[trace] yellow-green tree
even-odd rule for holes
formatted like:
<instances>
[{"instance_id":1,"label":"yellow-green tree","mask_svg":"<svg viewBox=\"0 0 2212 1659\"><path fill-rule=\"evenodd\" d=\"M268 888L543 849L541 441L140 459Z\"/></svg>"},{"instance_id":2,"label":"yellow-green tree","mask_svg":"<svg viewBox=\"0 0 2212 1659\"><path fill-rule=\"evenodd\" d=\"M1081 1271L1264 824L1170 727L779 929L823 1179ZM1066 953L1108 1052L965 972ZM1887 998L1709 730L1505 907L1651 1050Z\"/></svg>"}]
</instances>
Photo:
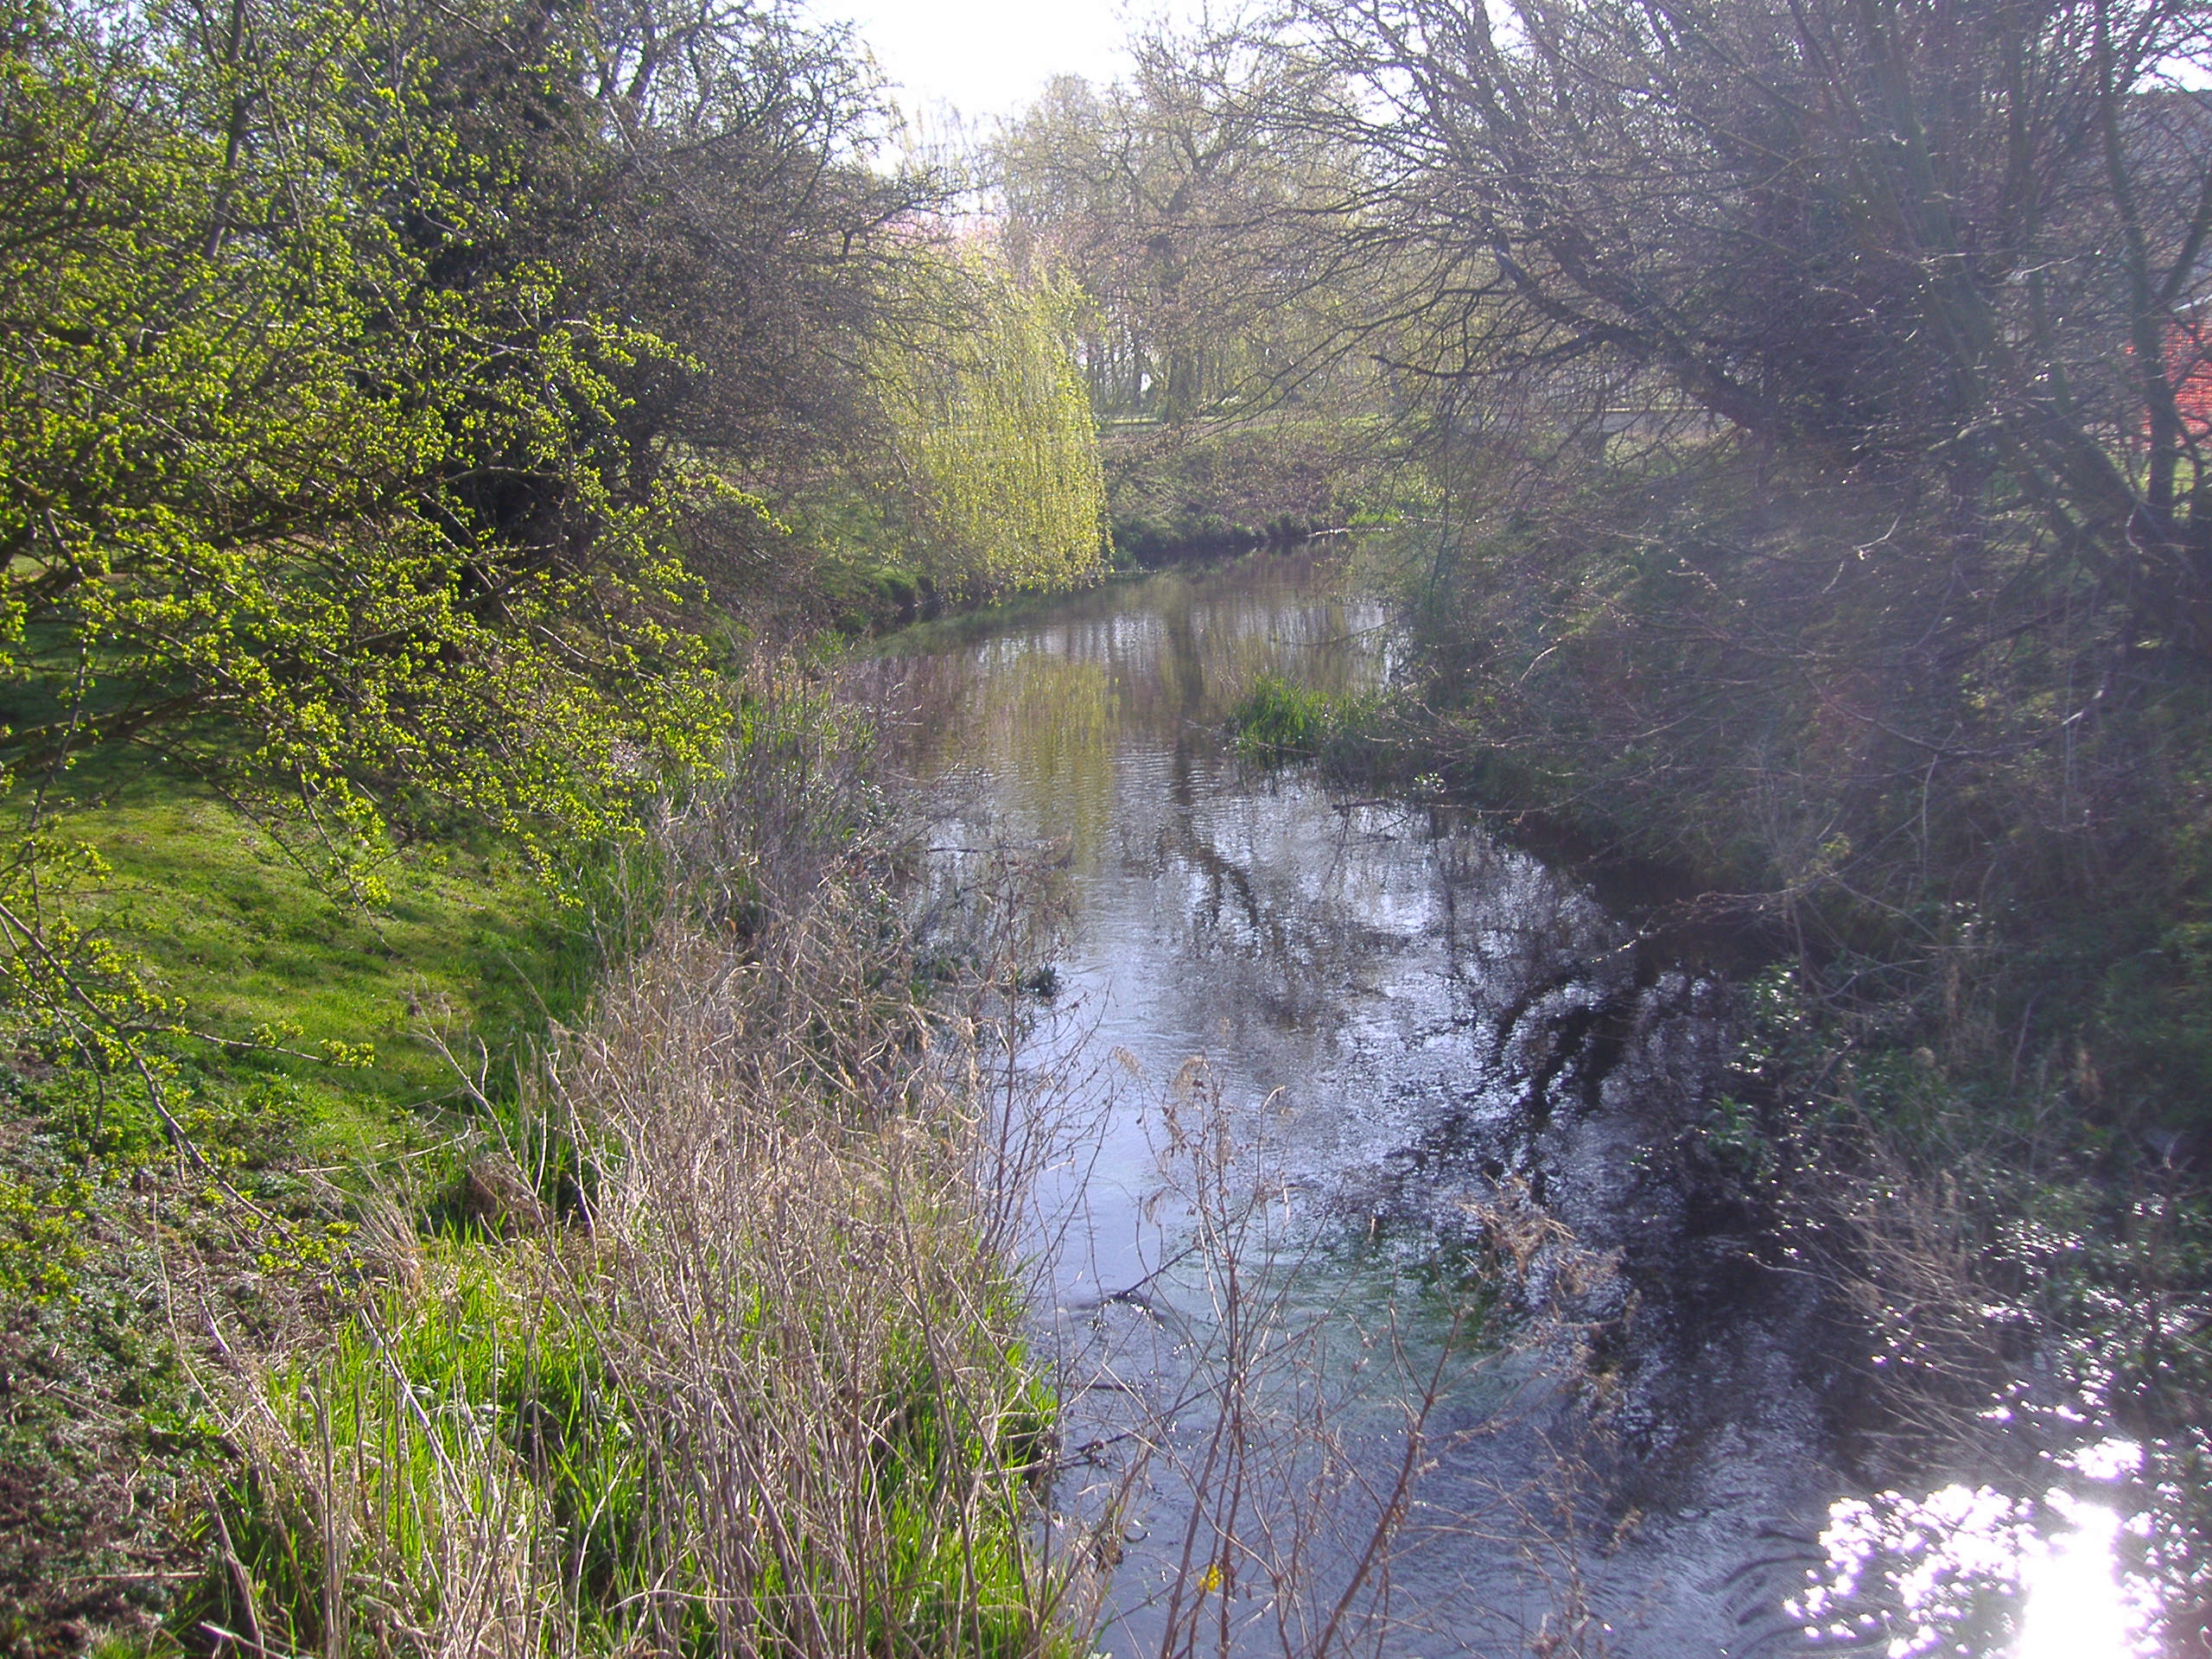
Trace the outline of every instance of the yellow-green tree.
<instances>
[{"instance_id":1,"label":"yellow-green tree","mask_svg":"<svg viewBox=\"0 0 2212 1659\"><path fill-rule=\"evenodd\" d=\"M943 593L976 596L1072 588L1096 580L1103 568L1105 502L1095 423L1071 343L1083 296L1065 279L1020 280L987 247L971 246L953 254L914 260L906 273L905 323L884 335L876 352L879 384L898 461L919 511L915 562Z\"/></svg>"},{"instance_id":2,"label":"yellow-green tree","mask_svg":"<svg viewBox=\"0 0 2212 1659\"><path fill-rule=\"evenodd\" d=\"M84 0L0 0L0 1032L10 1044L156 1078L155 1044L179 1028L124 954L85 928L80 890L102 871L71 831L73 767L99 760L110 787L192 775L252 815L315 868L365 898L395 830L474 817L539 854L632 829L640 795L715 751L729 709L691 618L696 595L674 531L694 500L728 491L668 466L640 481L620 430L624 376L685 362L681 348L574 296L549 261L478 257L501 217L498 159L466 145L435 91L439 61L391 15L354 0L100 9Z\"/></svg>"}]
</instances>

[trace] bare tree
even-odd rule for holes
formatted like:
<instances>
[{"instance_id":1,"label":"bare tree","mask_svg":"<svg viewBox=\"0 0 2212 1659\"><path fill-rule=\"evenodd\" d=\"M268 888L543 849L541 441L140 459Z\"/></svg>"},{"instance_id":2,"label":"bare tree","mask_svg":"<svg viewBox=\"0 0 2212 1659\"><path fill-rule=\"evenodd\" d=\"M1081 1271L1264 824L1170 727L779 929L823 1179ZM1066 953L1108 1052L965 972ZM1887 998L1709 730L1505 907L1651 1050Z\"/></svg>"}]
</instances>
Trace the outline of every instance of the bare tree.
<instances>
[{"instance_id":1,"label":"bare tree","mask_svg":"<svg viewBox=\"0 0 2212 1659\"><path fill-rule=\"evenodd\" d=\"M1316 64L1262 48L1231 32L1202 36L1157 31L1135 41L1135 72L1127 82L1103 88L1063 77L995 144L991 166L1005 212L1008 241L1019 257L1071 272L1095 305L1084 346L1095 404L1103 414L1182 419L1247 405L1325 358L1313 347L1329 334L1335 245L1312 232L1344 192L1345 175L1331 141L1307 125L1283 125L1280 111L1330 100Z\"/></svg>"},{"instance_id":2,"label":"bare tree","mask_svg":"<svg viewBox=\"0 0 2212 1659\"><path fill-rule=\"evenodd\" d=\"M1408 368L1463 386L1582 368L1618 400L1622 377L1641 387L1632 403L1691 408L1780 455L1885 486L1904 508L1971 545L1997 514L2015 514L2047 558L2081 563L2150 626L2200 657L2212 652L2212 504L2201 465L2207 428L2187 415L2212 214L2212 108L2182 84L2207 55L2202 10L2174 0L1942 4L1928 0L1518 0L1495 9L1451 0L1321 0L1296 18L1293 35L1363 89L1322 122L1358 148L1369 170L1351 210L1357 234L1376 247L1419 247L1429 267L1393 314L1427 345Z\"/></svg>"}]
</instances>

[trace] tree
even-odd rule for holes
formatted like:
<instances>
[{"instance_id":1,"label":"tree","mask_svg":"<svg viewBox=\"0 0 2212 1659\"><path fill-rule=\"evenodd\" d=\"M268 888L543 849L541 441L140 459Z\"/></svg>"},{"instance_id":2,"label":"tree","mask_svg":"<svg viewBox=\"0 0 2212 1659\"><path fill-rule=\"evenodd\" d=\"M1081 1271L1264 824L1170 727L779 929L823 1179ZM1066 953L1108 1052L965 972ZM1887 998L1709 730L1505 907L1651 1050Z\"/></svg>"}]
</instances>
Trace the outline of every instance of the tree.
<instances>
[{"instance_id":1,"label":"tree","mask_svg":"<svg viewBox=\"0 0 2212 1659\"><path fill-rule=\"evenodd\" d=\"M257 15L236 0L213 60L200 16L170 12L140 28L74 17L46 23L8 56L4 195L18 229L0 266L0 461L11 486L0 518L14 699L7 760L16 778L51 776L86 750L131 748L189 764L245 803L291 800L325 851L343 863L412 792L431 793L518 830L532 817L581 828L622 795L629 747L655 732L680 746L707 715L696 652L666 621L685 579L660 548L671 499L617 495L601 442L616 398L606 370L672 354L664 344L615 323L563 315L548 274L523 265L455 295L379 210L394 191L464 232L482 205L410 166L417 146L436 147L419 60L388 58L361 16L337 8ZM560 497L541 521L504 520L486 505L499 479L528 470L560 477Z\"/></svg>"},{"instance_id":2,"label":"tree","mask_svg":"<svg viewBox=\"0 0 2212 1659\"><path fill-rule=\"evenodd\" d=\"M1360 89L1357 98L1290 113L1358 155L1338 225L1382 276L1366 334L1408 397L1425 403L1448 508L1423 526L1414 595L1432 706L1450 711L1461 764L1516 800L1698 872L1712 897L1787 925L1808 983L1835 987L1838 1005L1993 1077L2039 1043L2107 1056L2151 1111L2193 1116L2212 1057L2199 1037L2212 988L2198 950L2212 886L2199 842L2212 682L2212 513L2195 399L2212 217L2212 119L2202 11L2171 0L1942 4L1928 0L1526 0L1499 9L1421 0L1313 1L1281 51L1317 55Z\"/></svg>"},{"instance_id":3,"label":"tree","mask_svg":"<svg viewBox=\"0 0 2212 1659\"><path fill-rule=\"evenodd\" d=\"M0 871L0 969L15 1019L103 1064L144 1066L170 1015L116 953L74 926L69 881L91 866L60 817L66 772L96 754L124 776L160 767L205 779L337 882L367 894L391 832L454 813L484 821L550 860L556 845L626 830L640 795L710 755L728 714L702 635L698 582L678 553L721 509L762 510L747 479L836 438L865 390L857 345L904 188L872 181L850 152L863 90L830 42L733 9L698 9L673 29L658 15L213 0L104 10L17 0L0 28L0 660L7 679L0 765L22 822Z\"/></svg>"},{"instance_id":4,"label":"tree","mask_svg":"<svg viewBox=\"0 0 2212 1659\"><path fill-rule=\"evenodd\" d=\"M908 256L913 216L943 194L933 177L874 164L869 149L874 88L841 33L805 29L782 9L648 1L580 10L547 3L438 10L426 41L429 110L454 134L436 173L486 205L464 231L398 201L402 232L426 251L429 281L463 295L519 267L550 273L563 311L651 336L668 349L602 359L599 368L613 391L600 459L610 488L626 503L650 501L667 474L709 473L748 493L777 498L807 484L826 461L875 442L864 341L878 330L890 272ZM772 529L743 505L685 515L680 537L692 566L723 601L738 602ZM561 479L507 467L488 510L502 519L562 494Z\"/></svg>"},{"instance_id":5,"label":"tree","mask_svg":"<svg viewBox=\"0 0 2212 1659\"><path fill-rule=\"evenodd\" d=\"M1371 246L1422 249L1432 267L1395 314L1429 343L1407 366L1448 385L1566 384L1644 412L1690 408L1774 452L1882 487L1974 576L1993 524L2011 514L2049 559L2077 563L2129 605L2142 626L2201 657L2212 653L2212 482L2202 467L2204 429L2183 419L2176 389L2192 365L2174 353L2205 298L2212 212L2212 111L2181 80L2207 60L2203 15L2179 0L2036 0L2036 4L1804 3L1802 0L1522 0L1499 13L1446 0L1376 0L1306 10L1313 47L1364 91L1316 123L1357 143L1370 169L1356 232Z\"/></svg>"},{"instance_id":6,"label":"tree","mask_svg":"<svg viewBox=\"0 0 2212 1659\"><path fill-rule=\"evenodd\" d=\"M990 167L1003 200L1007 243L1016 264L1067 270L1091 300L1080 347L1094 404L1102 415L1183 419L1273 396L1329 359L1317 346L1332 328L1330 243L1310 234L1304 216L1337 198L1345 180L1333 146L1276 118L1289 103L1327 98L1311 66L1231 41L1158 34L1139 40L1130 82L1101 89L1064 77L995 145Z\"/></svg>"},{"instance_id":7,"label":"tree","mask_svg":"<svg viewBox=\"0 0 2212 1659\"><path fill-rule=\"evenodd\" d=\"M1103 569L1105 503L1094 422L1070 343L1081 296L1066 280L1018 277L986 246L972 245L952 254L912 259L905 273L906 327L881 337L878 383L892 441L920 515L917 551L928 575L945 593L983 596L1084 585Z\"/></svg>"}]
</instances>

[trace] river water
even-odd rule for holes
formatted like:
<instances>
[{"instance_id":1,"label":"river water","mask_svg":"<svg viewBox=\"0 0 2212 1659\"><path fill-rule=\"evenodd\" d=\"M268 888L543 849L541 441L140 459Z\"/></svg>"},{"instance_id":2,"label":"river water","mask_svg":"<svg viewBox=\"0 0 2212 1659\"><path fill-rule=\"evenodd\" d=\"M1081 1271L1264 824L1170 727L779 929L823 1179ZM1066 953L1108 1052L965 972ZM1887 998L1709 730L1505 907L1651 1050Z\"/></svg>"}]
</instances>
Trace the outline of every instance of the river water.
<instances>
[{"instance_id":1,"label":"river water","mask_svg":"<svg viewBox=\"0 0 2212 1659\"><path fill-rule=\"evenodd\" d=\"M1255 767L1226 741L1225 716L1263 673L1341 695L1380 686L1391 666L1384 613L1346 592L1325 558L1269 555L1120 584L906 639L944 695L922 762L941 799L933 836L938 879L971 881L1020 849L1066 906L1036 1004L1030 1061L1076 1103L1039 1184L1039 1263L1049 1334L1075 1377L1066 1545L1096 1566L1109 1652L1609 1654L1629 1659L1837 1652L1995 1652L1899 1618L1836 1541L1855 1499L1830 1450L1833 1336L1812 1290L1690 1166L1725 1088L1741 999L1722 977L1656 957L1581 884L1428 799L1350 798L1305 767ZM2013 1589L2037 1535L2011 1510ZM1418 1484L1404 1482L1408 1425L1419 1418ZM1374 1548L1376 1519L1404 1501L1389 1549Z\"/></svg>"}]
</instances>

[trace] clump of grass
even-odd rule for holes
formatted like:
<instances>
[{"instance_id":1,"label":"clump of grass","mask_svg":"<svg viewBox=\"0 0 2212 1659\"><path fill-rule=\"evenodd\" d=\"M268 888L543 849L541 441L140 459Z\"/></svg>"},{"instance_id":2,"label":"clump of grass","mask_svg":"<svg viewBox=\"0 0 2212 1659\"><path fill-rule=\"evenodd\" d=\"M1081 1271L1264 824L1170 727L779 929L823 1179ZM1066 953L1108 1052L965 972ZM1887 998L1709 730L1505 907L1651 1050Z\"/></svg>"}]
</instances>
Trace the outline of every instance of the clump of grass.
<instances>
[{"instance_id":1,"label":"clump of grass","mask_svg":"<svg viewBox=\"0 0 2212 1659\"><path fill-rule=\"evenodd\" d=\"M1272 674L1262 674L1230 713L1228 724L1238 751L1249 758L1266 762L1318 758L1357 731L1375 712L1372 698L1338 696Z\"/></svg>"},{"instance_id":2,"label":"clump of grass","mask_svg":"<svg viewBox=\"0 0 2212 1659\"><path fill-rule=\"evenodd\" d=\"M247 1457L215 1509L220 1562L214 1615L200 1623L256 1651L519 1653L537 1650L563 1608L557 1503L592 1486L605 1498L604 1437L582 1437L591 1450L574 1464L528 1456L576 1421L546 1422L558 1389L542 1384L567 1372L588 1341L525 1312L513 1265L460 1257L436 1263L441 1284L390 1287L367 1301L323 1355L264 1370L235 1433Z\"/></svg>"}]
</instances>

